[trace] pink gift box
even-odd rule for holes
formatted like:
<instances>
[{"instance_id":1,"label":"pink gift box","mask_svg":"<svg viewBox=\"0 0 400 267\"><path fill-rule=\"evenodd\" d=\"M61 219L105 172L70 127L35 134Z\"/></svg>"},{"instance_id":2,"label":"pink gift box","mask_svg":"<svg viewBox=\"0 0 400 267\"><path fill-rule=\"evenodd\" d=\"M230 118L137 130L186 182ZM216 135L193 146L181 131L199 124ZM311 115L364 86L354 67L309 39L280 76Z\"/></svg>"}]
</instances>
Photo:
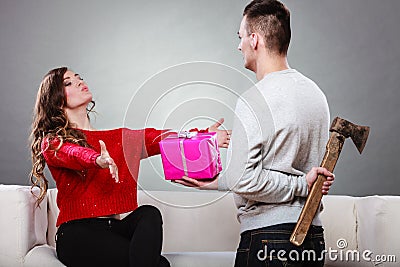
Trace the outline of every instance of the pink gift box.
<instances>
[{"instance_id":1,"label":"pink gift box","mask_svg":"<svg viewBox=\"0 0 400 267\"><path fill-rule=\"evenodd\" d=\"M220 158L220 154L217 141L217 136L215 132L209 133L191 133L185 132L182 133L170 135L159 143L165 179L172 180L180 179L184 176L197 179L202 179L212 178L222 170L222 166Z\"/></svg>"}]
</instances>

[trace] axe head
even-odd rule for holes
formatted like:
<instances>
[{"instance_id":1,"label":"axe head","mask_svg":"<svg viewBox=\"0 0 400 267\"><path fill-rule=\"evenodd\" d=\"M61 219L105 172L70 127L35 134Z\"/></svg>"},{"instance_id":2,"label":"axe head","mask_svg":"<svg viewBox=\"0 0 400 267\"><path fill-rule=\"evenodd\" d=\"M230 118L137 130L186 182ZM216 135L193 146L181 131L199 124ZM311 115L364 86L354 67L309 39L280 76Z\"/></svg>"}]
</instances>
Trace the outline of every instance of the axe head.
<instances>
[{"instance_id":1,"label":"axe head","mask_svg":"<svg viewBox=\"0 0 400 267\"><path fill-rule=\"evenodd\" d=\"M346 138L350 137L357 148L360 154L361 154L366 144L368 137L370 129L370 127L366 126L360 126L338 117L336 117L333 121L330 129L331 133L332 131L336 132L340 134Z\"/></svg>"}]
</instances>

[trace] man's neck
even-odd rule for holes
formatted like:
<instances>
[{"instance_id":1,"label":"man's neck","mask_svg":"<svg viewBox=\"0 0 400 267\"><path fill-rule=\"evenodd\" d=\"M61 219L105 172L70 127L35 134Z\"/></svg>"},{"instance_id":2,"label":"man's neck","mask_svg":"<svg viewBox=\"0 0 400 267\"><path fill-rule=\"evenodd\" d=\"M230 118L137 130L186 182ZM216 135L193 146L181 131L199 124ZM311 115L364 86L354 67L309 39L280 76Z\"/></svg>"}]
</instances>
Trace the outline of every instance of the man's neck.
<instances>
[{"instance_id":1,"label":"man's neck","mask_svg":"<svg viewBox=\"0 0 400 267\"><path fill-rule=\"evenodd\" d=\"M93 129L93 127L91 126L89 118L88 119L86 108L81 108L83 109L76 109L70 110L72 109L67 109L65 110L67 114L69 120L72 125L73 123L73 126L80 129L87 130Z\"/></svg>"},{"instance_id":2,"label":"man's neck","mask_svg":"<svg viewBox=\"0 0 400 267\"><path fill-rule=\"evenodd\" d=\"M255 70L257 80L261 80L268 74L274 72L285 70L290 68L286 56L281 56L271 55L270 54L260 57L257 58L260 60L257 60L256 65L256 72Z\"/></svg>"}]
</instances>

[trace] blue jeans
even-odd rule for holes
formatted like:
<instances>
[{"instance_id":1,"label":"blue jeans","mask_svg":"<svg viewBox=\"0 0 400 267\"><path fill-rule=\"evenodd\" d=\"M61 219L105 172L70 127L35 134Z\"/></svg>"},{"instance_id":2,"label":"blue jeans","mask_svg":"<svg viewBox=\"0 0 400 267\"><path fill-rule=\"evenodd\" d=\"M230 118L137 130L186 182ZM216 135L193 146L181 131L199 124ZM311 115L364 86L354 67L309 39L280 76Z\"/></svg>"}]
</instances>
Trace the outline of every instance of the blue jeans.
<instances>
[{"instance_id":1,"label":"blue jeans","mask_svg":"<svg viewBox=\"0 0 400 267\"><path fill-rule=\"evenodd\" d=\"M320 226L311 226L307 235L302 245L298 247L290 243L289 239L295 226L293 223L287 223L246 231L241 234L241 239L237 250L235 262L235 267L256 267L260 266L275 267L320 267L324 266L324 256L325 244L323 234L323 228Z\"/></svg>"}]
</instances>

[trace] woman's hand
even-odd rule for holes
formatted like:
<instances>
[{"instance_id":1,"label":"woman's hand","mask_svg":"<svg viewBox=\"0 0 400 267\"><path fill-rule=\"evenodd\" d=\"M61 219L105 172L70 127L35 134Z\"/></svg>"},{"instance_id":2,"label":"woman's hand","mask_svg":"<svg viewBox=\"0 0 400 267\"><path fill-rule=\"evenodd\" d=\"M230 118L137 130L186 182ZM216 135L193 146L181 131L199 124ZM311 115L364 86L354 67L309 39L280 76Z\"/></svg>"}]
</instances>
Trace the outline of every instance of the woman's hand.
<instances>
[{"instance_id":1,"label":"woman's hand","mask_svg":"<svg viewBox=\"0 0 400 267\"><path fill-rule=\"evenodd\" d=\"M218 128L223 124L224 120L224 118L220 118L216 123L209 127L209 132L216 132L217 134L218 147L228 148L230 142L231 130L219 130Z\"/></svg>"},{"instance_id":2,"label":"woman's hand","mask_svg":"<svg viewBox=\"0 0 400 267\"><path fill-rule=\"evenodd\" d=\"M109 168L112 178L116 180L115 181L117 184L119 181L118 170L117 166L114 161L110 156L106 148L106 147L105 143L101 140L99 140L101 151L101 155L96 158L96 163L102 168Z\"/></svg>"},{"instance_id":3,"label":"woman's hand","mask_svg":"<svg viewBox=\"0 0 400 267\"><path fill-rule=\"evenodd\" d=\"M199 180L187 177L188 176L183 176L182 179L178 180L173 180L173 182L178 183L185 186L203 190L218 190L218 179L219 175L216 175L213 179L201 180Z\"/></svg>"}]
</instances>

